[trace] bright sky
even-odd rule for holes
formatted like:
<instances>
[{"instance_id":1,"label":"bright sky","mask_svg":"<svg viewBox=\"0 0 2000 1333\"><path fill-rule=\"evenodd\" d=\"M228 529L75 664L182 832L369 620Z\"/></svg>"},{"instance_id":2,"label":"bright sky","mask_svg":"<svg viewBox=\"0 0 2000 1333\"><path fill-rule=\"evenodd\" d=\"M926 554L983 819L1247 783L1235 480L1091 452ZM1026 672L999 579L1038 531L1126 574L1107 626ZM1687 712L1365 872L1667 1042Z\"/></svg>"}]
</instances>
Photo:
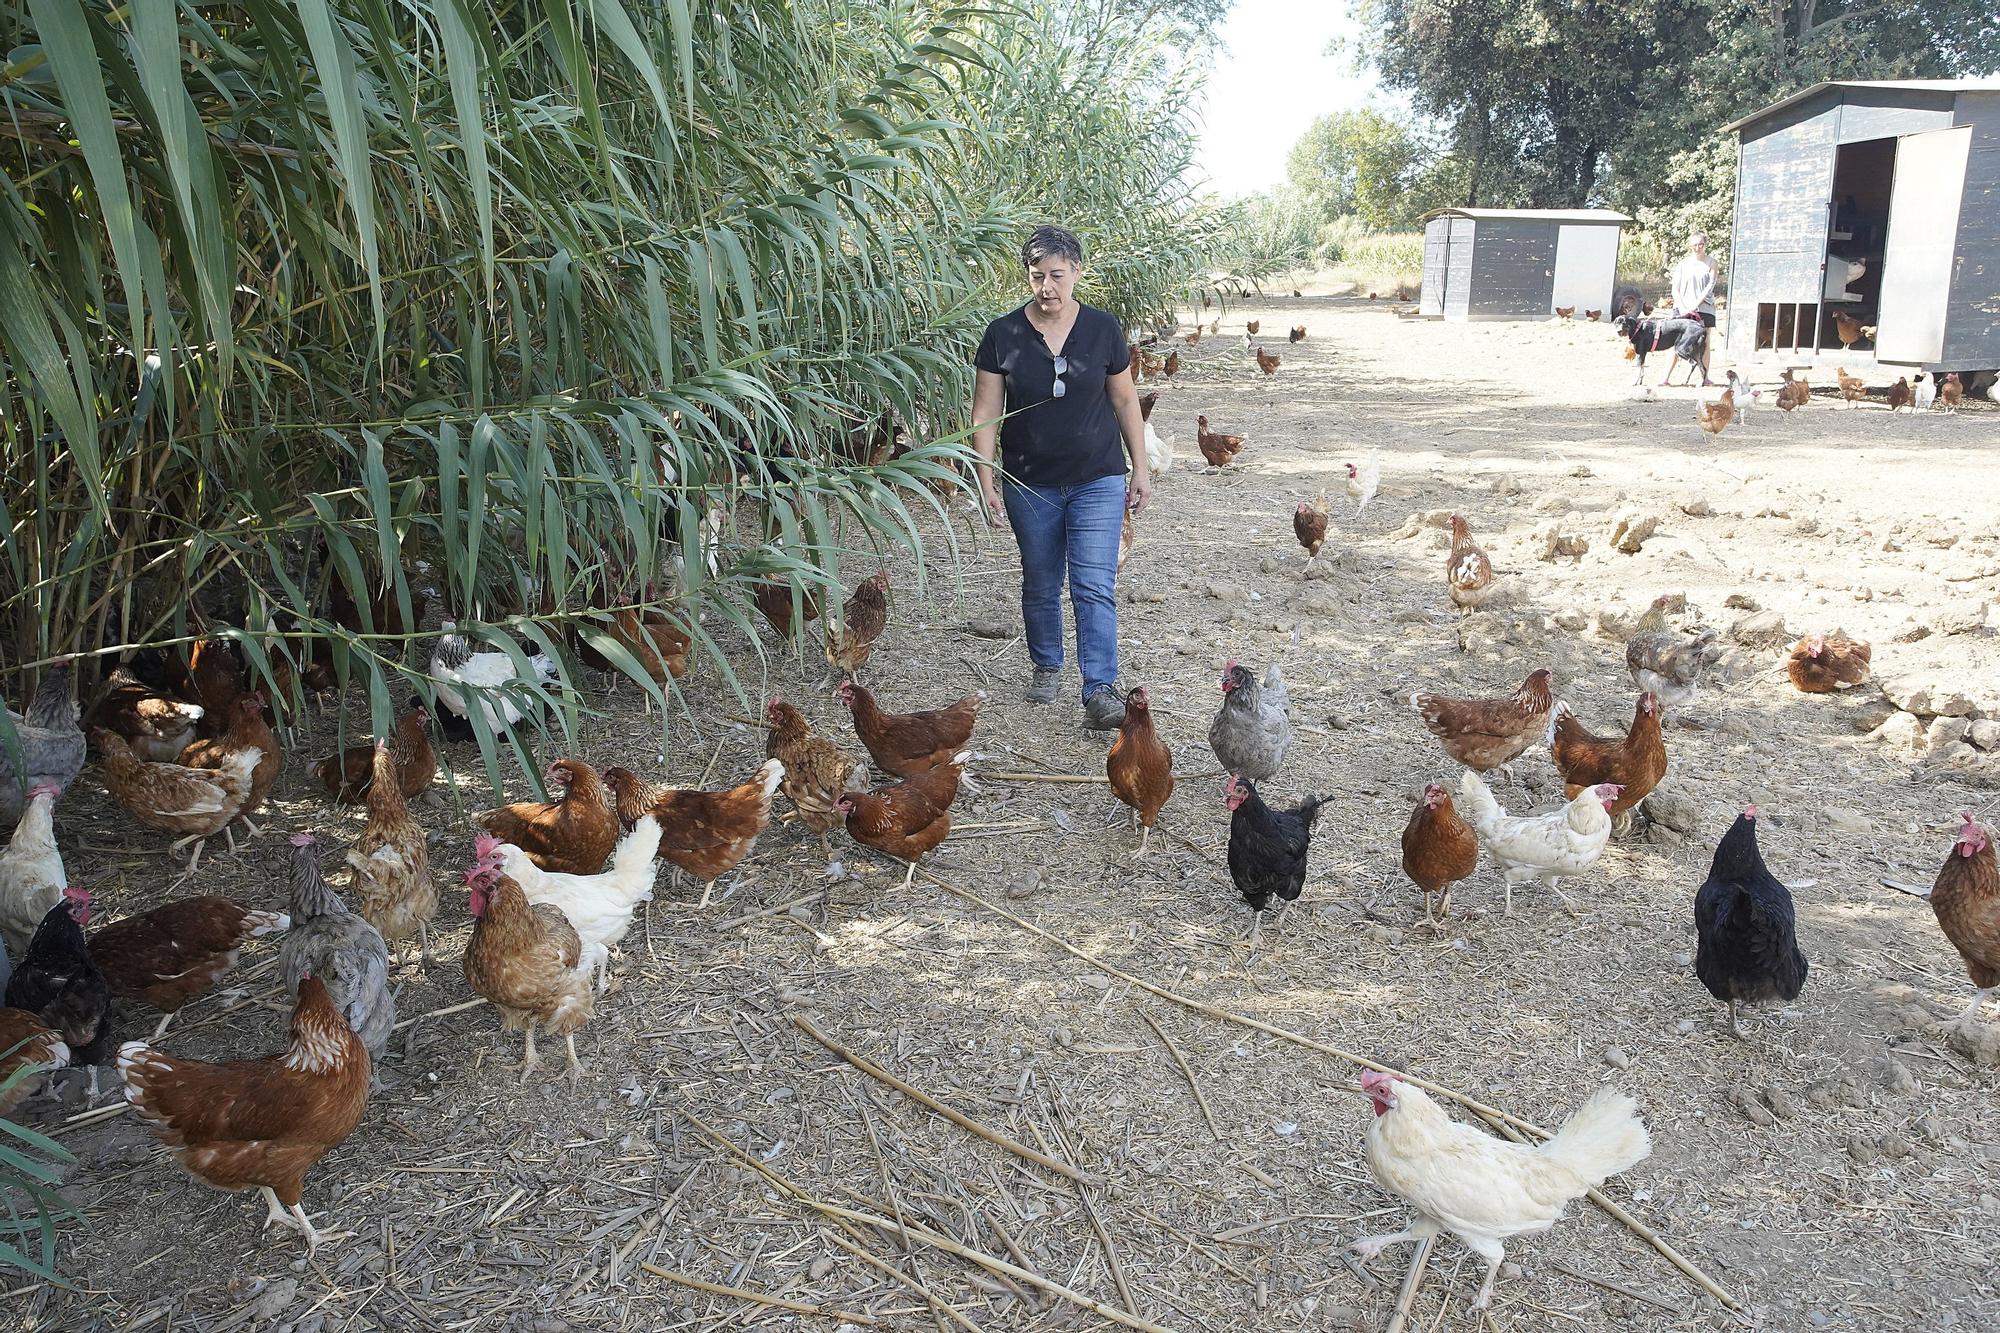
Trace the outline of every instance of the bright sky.
<instances>
[{"instance_id":1,"label":"bright sky","mask_svg":"<svg viewBox=\"0 0 2000 1333\"><path fill-rule=\"evenodd\" d=\"M1323 0L1237 0L1220 33L1226 49L1208 83L1208 103L1197 164L1217 193L1233 196L1275 186L1286 180L1285 159L1291 146L1317 116L1364 105L1375 88L1373 76L1352 74L1344 57L1324 55L1332 37L1352 31L1348 2Z\"/></svg>"}]
</instances>

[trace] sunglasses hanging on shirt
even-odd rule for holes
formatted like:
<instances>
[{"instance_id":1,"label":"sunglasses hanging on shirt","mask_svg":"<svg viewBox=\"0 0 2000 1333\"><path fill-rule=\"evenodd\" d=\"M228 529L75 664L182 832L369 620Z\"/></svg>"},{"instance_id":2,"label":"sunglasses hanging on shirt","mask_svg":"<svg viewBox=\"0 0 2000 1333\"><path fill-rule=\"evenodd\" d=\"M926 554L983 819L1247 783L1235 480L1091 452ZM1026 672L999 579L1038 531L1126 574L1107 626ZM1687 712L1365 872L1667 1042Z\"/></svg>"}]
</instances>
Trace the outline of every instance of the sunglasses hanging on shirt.
<instances>
[{"instance_id":1,"label":"sunglasses hanging on shirt","mask_svg":"<svg viewBox=\"0 0 2000 1333\"><path fill-rule=\"evenodd\" d=\"M1056 377L1053 384L1052 397L1059 399L1065 396L1067 386L1062 377L1067 373L1069 366L1066 356L1056 355L1053 362L1054 372Z\"/></svg>"}]
</instances>

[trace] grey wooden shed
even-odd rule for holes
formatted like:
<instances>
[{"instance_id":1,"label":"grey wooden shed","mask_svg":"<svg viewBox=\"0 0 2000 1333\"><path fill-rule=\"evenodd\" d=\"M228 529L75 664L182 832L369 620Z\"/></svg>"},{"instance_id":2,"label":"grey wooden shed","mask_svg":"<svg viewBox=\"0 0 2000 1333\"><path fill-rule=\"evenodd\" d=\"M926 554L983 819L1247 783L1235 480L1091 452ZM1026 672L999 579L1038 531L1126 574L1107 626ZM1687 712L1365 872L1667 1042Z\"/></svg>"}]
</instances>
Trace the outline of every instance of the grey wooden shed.
<instances>
[{"instance_id":1,"label":"grey wooden shed","mask_svg":"<svg viewBox=\"0 0 2000 1333\"><path fill-rule=\"evenodd\" d=\"M1456 320L1511 320L1548 318L1558 306L1609 311L1615 285L1618 247L1627 215L1604 209L1544 210L1449 208L1426 215L1420 315Z\"/></svg>"},{"instance_id":2,"label":"grey wooden shed","mask_svg":"<svg viewBox=\"0 0 2000 1333\"><path fill-rule=\"evenodd\" d=\"M1729 316L1725 345L1731 359L1795 363L1877 363L1973 372L2000 367L2000 79L1821 82L1723 128L1739 135L1735 211L1728 275ZM1863 331L1850 346L1842 344L1836 310Z\"/></svg>"}]
</instances>

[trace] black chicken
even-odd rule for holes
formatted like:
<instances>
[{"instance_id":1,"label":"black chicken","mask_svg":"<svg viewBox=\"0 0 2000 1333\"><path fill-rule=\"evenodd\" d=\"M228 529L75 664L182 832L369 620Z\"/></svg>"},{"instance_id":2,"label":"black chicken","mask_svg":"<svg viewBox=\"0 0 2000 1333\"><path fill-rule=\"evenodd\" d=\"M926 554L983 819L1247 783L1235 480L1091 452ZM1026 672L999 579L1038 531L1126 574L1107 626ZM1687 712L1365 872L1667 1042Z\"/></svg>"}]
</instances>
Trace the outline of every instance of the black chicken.
<instances>
[{"instance_id":1,"label":"black chicken","mask_svg":"<svg viewBox=\"0 0 2000 1333\"><path fill-rule=\"evenodd\" d=\"M1758 849L1755 829L1756 807L1752 805L1739 816L1717 847L1710 873L1694 900L1699 945L1695 957L1695 974L1716 998L1729 1004L1731 1032L1745 1040L1737 1021L1737 1005L1777 998L1787 1002L1797 998L1808 975L1808 964L1796 942L1794 901L1788 889L1768 871Z\"/></svg>"},{"instance_id":2,"label":"black chicken","mask_svg":"<svg viewBox=\"0 0 2000 1333\"><path fill-rule=\"evenodd\" d=\"M1225 780L1223 797L1232 814L1227 858L1233 882L1255 913L1251 937L1253 942L1261 925L1261 915L1274 895L1288 903L1300 897L1305 879L1312 827L1324 800L1311 796L1292 810L1273 809L1262 800L1252 783L1232 775Z\"/></svg>"},{"instance_id":3,"label":"black chicken","mask_svg":"<svg viewBox=\"0 0 2000 1333\"><path fill-rule=\"evenodd\" d=\"M81 926L87 923L91 912L89 892L78 888L66 888L63 899L40 922L21 963L7 983L5 1005L34 1014L56 1032L70 1048L72 1068L102 1063L110 1051L110 1024L105 1020L111 997L108 982L89 955Z\"/></svg>"}]
</instances>

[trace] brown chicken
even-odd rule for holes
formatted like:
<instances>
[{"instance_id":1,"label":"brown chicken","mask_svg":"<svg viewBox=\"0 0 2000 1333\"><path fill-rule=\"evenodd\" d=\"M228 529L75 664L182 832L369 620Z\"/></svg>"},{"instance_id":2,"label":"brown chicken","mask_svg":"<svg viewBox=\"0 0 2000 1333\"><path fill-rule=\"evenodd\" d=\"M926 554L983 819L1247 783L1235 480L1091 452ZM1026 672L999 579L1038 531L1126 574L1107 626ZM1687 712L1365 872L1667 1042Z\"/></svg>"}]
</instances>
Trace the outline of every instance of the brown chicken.
<instances>
[{"instance_id":1,"label":"brown chicken","mask_svg":"<svg viewBox=\"0 0 2000 1333\"><path fill-rule=\"evenodd\" d=\"M1250 320L1245 322L1245 329L1248 334L1255 335L1260 331L1260 321L1254 320Z\"/></svg>"},{"instance_id":2,"label":"brown chicken","mask_svg":"<svg viewBox=\"0 0 2000 1333\"><path fill-rule=\"evenodd\" d=\"M221 832L231 852L235 846L228 828L250 800L253 772L261 756L255 749L232 751L219 769L210 770L138 760L120 736L98 727L91 732L92 745L99 751L107 789L122 808L142 825L184 835L171 845L170 852L195 843L187 873L194 872L207 838Z\"/></svg>"},{"instance_id":3,"label":"brown chicken","mask_svg":"<svg viewBox=\"0 0 2000 1333\"><path fill-rule=\"evenodd\" d=\"M789 640L793 637L795 626L793 591L790 584L774 578L767 577L756 580L753 586L754 604L782 637ZM820 617L819 591L816 586L806 585L801 587L798 625L808 624Z\"/></svg>"},{"instance_id":4,"label":"brown chicken","mask_svg":"<svg viewBox=\"0 0 2000 1333\"><path fill-rule=\"evenodd\" d=\"M838 801L849 834L858 843L907 863L904 888L912 882L917 863L947 837L951 828L951 806L956 797L963 765L971 752L960 752L950 761L894 784L871 791L844 794Z\"/></svg>"},{"instance_id":5,"label":"brown chicken","mask_svg":"<svg viewBox=\"0 0 2000 1333\"><path fill-rule=\"evenodd\" d=\"M1146 351L1143 346L1133 348L1137 377L1141 380L1150 380L1157 377L1163 368L1164 360Z\"/></svg>"},{"instance_id":6,"label":"brown chicken","mask_svg":"<svg viewBox=\"0 0 2000 1333\"><path fill-rule=\"evenodd\" d=\"M57 1033L34 1014L15 1008L0 1008L0 1117L9 1114L37 1088L38 1077L24 1077L8 1085L16 1070L30 1062L55 1068L67 1066L70 1058L69 1048Z\"/></svg>"},{"instance_id":7,"label":"brown chicken","mask_svg":"<svg viewBox=\"0 0 2000 1333\"><path fill-rule=\"evenodd\" d=\"M1136 529L1132 510L1128 507L1124 512L1121 524L1120 537L1115 566L1116 571L1122 572L1136 543Z\"/></svg>"},{"instance_id":8,"label":"brown chicken","mask_svg":"<svg viewBox=\"0 0 2000 1333\"><path fill-rule=\"evenodd\" d=\"M1601 309L1585 310L1585 318L1591 322L1597 322L1601 320L1603 313Z\"/></svg>"},{"instance_id":9,"label":"brown chicken","mask_svg":"<svg viewBox=\"0 0 2000 1333\"><path fill-rule=\"evenodd\" d=\"M1840 686L1860 684L1870 674L1871 644L1852 640L1836 631L1833 635L1816 634L1804 637L1795 645L1787 665L1789 679L1801 692L1822 694L1835 692Z\"/></svg>"},{"instance_id":10,"label":"brown chicken","mask_svg":"<svg viewBox=\"0 0 2000 1333\"><path fill-rule=\"evenodd\" d=\"M1304 341L1307 336L1307 326L1300 324L1292 327L1289 333L1289 342L1294 344Z\"/></svg>"},{"instance_id":11,"label":"brown chicken","mask_svg":"<svg viewBox=\"0 0 2000 1333\"><path fill-rule=\"evenodd\" d=\"M1175 787L1171 752L1157 735L1151 714L1148 692L1144 686L1132 688L1125 700L1125 718L1107 755L1106 772L1113 793L1131 809L1131 821L1142 830L1137 856L1145 856L1151 831Z\"/></svg>"},{"instance_id":12,"label":"brown chicken","mask_svg":"<svg viewBox=\"0 0 2000 1333\"><path fill-rule=\"evenodd\" d=\"M1169 352L1162 364L1162 373L1166 378L1171 379L1176 375L1180 367L1179 351L1176 349Z\"/></svg>"},{"instance_id":13,"label":"brown chicken","mask_svg":"<svg viewBox=\"0 0 2000 1333\"><path fill-rule=\"evenodd\" d=\"M550 764L545 776L549 785L561 790L554 802L522 802L474 814L473 824L522 850L541 870L587 876L601 871L620 833L620 824L605 783L594 768L579 759L562 759Z\"/></svg>"},{"instance_id":14,"label":"brown chicken","mask_svg":"<svg viewBox=\"0 0 2000 1333\"><path fill-rule=\"evenodd\" d=\"M1732 423L1737 412L1734 387L1725 390L1713 401L1696 400L1695 405L1695 415L1701 430L1711 435L1719 435Z\"/></svg>"},{"instance_id":15,"label":"brown chicken","mask_svg":"<svg viewBox=\"0 0 2000 1333\"><path fill-rule=\"evenodd\" d=\"M379 932L387 945L399 945L416 936L425 968L433 961L428 940L428 924L438 909L438 893L429 869L425 831L412 816L396 777L398 772L389 742L377 740L373 754L374 776L368 790L368 819L362 835L344 857L352 873L350 885L358 913Z\"/></svg>"},{"instance_id":16,"label":"brown chicken","mask_svg":"<svg viewBox=\"0 0 2000 1333\"><path fill-rule=\"evenodd\" d=\"M618 820L627 828L648 812L657 817L663 829L658 856L703 884L701 907L708 907L715 882L747 857L769 822L772 796L784 778L784 763L769 758L756 775L743 784L714 792L645 783L627 768L606 769L605 782L614 797Z\"/></svg>"},{"instance_id":17,"label":"brown chicken","mask_svg":"<svg viewBox=\"0 0 2000 1333\"><path fill-rule=\"evenodd\" d=\"M1567 798L1573 800L1585 788L1608 783L1622 788L1617 798L1605 807L1617 824L1630 825L1627 815L1665 777L1667 757L1661 730L1659 700L1649 691L1640 696L1627 735L1621 739L1600 738L1586 729L1566 704L1558 704L1551 750L1556 767L1563 778Z\"/></svg>"},{"instance_id":18,"label":"brown chicken","mask_svg":"<svg viewBox=\"0 0 2000 1333\"><path fill-rule=\"evenodd\" d=\"M1432 916L1432 894L1439 895L1438 916L1448 916L1450 886L1471 876L1477 869L1478 843L1474 829L1457 815L1449 794L1441 783L1433 782L1426 787L1422 799L1413 811L1402 834L1402 865L1407 876L1425 893L1426 919Z\"/></svg>"},{"instance_id":19,"label":"brown chicken","mask_svg":"<svg viewBox=\"0 0 2000 1333\"><path fill-rule=\"evenodd\" d=\"M182 751L179 762L189 768L215 770L223 768L233 755L255 750L258 757L252 770L249 795L237 815L253 833L257 830L249 817L257 811L282 770L283 754L277 738L265 717L266 698L259 690L241 694L232 705L234 714L226 733L219 737L197 739Z\"/></svg>"},{"instance_id":20,"label":"brown chicken","mask_svg":"<svg viewBox=\"0 0 2000 1333\"><path fill-rule=\"evenodd\" d=\"M235 716L234 703L248 688L248 673L240 651L233 641L222 638L205 638L192 645L184 676L185 688L180 690L182 697L192 698L203 707L204 713L198 725L199 735L218 738L229 728Z\"/></svg>"},{"instance_id":21,"label":"brown chicken","mask_svg":"<svg viewBox=\"0 0 2000 1333\"><path fill-rule=\"evenodd\" d=\"M1990 832L1967 814L1961 814L1962 827L1930 893L1930 901L1942 931L1962 956L1975 989L1973 1000L1956 1020L1960 1027L1971 1022L2000 985L2000 879Z\"/></svg>"},{"instance_id":22,"label":"brown chicken","mask_svg":"<svg viewBox=\"0 0 2000 1333\"><path fill-rule=\"evenodd\" d=\"M1865 380L1860 377L1852 375L1843 367L1836 367L1836 377L1841 395L1845 403L1850 407L1854 402L1865 399L1867 392Z\"/></svg>"},{"instance_id":23,"label":"brown chicken","mask_svg":"<svg viewBox=\"0 0 2000 1333\"><path fill-rule=\"evenodd\" d=\"M1281 357L1277 354L1267 353L1261 344L1256 348L1255 359L1259 369L1267 379L1274 375L1281 364Z\"/></svg>"},{"instance_id":24,"label":"brown chicken","mask_svg":"<svg viewBox=\"0 0 2000 1333\"><path fill-rule=\"evenodd\" d=\"M1555 307L1554 310L1555 315L1562 319L1567 320L1572 318L1575 312L1576 307L1570 306L1568 307Z\"/></svg>"},{"instance_id":25,"label":"brown chicken","mask_svg":"<svg viewBox=\"0 0 2000 1333\"><path fill-rule=\"evenodd\" d=\"M1310 566L1321 550L1327 534L1329 516L1324 491L1312 502L1301 502L1296 506L1293 519L1294 533L1300 545L1306 552L1306 565Z\"/></svg>"},{"instance_id":26,"label":"brown chicken","mask_svg":"<svg viewBox=\"0 0 2000 1333\"><path fill-rule=\"evenodd\" d=\"M1511 696L1498 699L1459 699L1428 693L1416 693L1411 699L1427 729L1441 740L1449 757L1480 773L1507 765L1537 742L1548 738L1555 702L1551 692L1552 673L1546 668L1535 670Z\"/></svg>"},{"instance_id":27,"label":"brown chicken","mask_svg":"<svg viewBox=\"0 0 2000 1333\"><path fill-rule=\"evenodd\" d=\"M1940 408L1956 412L1962 403L1964 390L1962 380L1956 371L1945 373L1939 383L1937 401Z\"/></svg>"},{"instance_id":28,"label":"brown chicken","mask_svg":"<svg viewBox=\"0 0 2000 1333\"><path fill-rule=\"evenodd\" d=\"M1200 326L1198 325L1184 336L1184 340L1185 344L1191 347L1196 346L1199 342L1202 330Z\"/></svg>"},{"instance_id":29,"label":"brown chicken","mask_svg":"<svg viewBox=\"0 0 2000 1333\"><path fill-rule=\"evenodd\" d=\"M851 711L854 730L882 773L904 778L949 761L969 740L987 693L979 690L944 708L901 714L882 713L870 691L852 682L843 682L838 691L841 703Z\"/></svg>"},{"instance_id":30,"label":"brown chicken","mask_svg":"<svg viewBox=\"0 0 2000 1333\"><path fill-rule=\"evenodd\" d=\"M1211 432L1208 428L1208 418L1204 415L1197 415L1197 441L1200 452L1209 465L1219 468L1230 465L1244 447L1245 437Z\"/></svg>"},{"instance_id":31,"label":"brown chicken","mask_svg":"<svg viewBox=\"0 0 2000 1333\"><path fill-rule=\"evenodd\" d=\"M438 767L428 728L430 714L421 704L413 704L399 720L388 749L399 788L405 798L415 798L430 786ZM371 740L349 746L314 763L313 773L330 794L344 803L365 800L375 771L376 742Z\"/></svg>"},{"instance_id":32,"label":"brown chicken","mask_svg":"<svg viewBox=\"0 0 2000 1333\"><path fill-rule=\"evenodd\" d=\"M636 609L628 607L612 613L606 631L611 639L631 655L654 682L664 688L670 680L682 679L690 667L692 639L667 613L654 608ZM611 667L609 660L604 658L604 670Z\"/></svg>"},{"instance_id":33,"label":"brown chicken","mask_svg":"<svg viewBox=\"0 0 2000 1333\"><path fill-rule=\"evenodd\" d=\"M139 999L167 1014L154 1034L154 1041L164 1034L175 1011L208 992L228 972L250 940L288 930L291 923L287 913L249 908L221 896L198 896L171 901L151 910L104 926L88 937L89 953L116 994Z\"/></svg>"},{"instance_id":34,"label":"brown chicken","mask_svg":"<svg viewBox=\"0 0 2000 1333\"><path fill-rule=\"evenodd\" d=\"M371 1079L371 1063L365 1046L347 1025L319 977L307 977L300 986L286 1051L263 1058L216 1063L171 1057L137 1041L123 1044L116 1059L127 1099L195 1177L226 1192L257 1188L264 1194L269 1210L265 1222L297 1227L315 1250L322 1238L301 1206L304 1173L346 1139L363 1117Z\"/></svg>"},{"instance_id":35,"label":"brown chicken","mask_svg":"<svg viewBox=\"0 0 2000 1333\"><path fill-rule=\"evenodd\" d=\"M1907 376L1901 376L1895 383L1889 386L1886 396L1888 408L1892 413L1902 408L1908 407L1914 409L1914 395Z\"/></svg>"},{"instance_id":36,"label":"brown chicken","mask_svg":"<svg viewBox=\"0 0 2000 1333\"><path fill-rule=\"evenodd\" d=\"M835 804L843 793L867 789L866 768L829 739L812 732L803 715L791 704L774 696L765 710L770 729L766 757L780 761L785 766L780 788L791 801L804 825L819 835L824 852L832 859L826 835L843 820Z\"/></svg>"},{"instance_id":37,"label":"brown chicken","mask_svg":"<svg viewBox=\"0 0 2000 1333\"><path fill-rule=\"evenodd\" d=\"M829 616L824 630L824 654L829 666L828 684L839 678L852 678L867 661L876 642L887 627L889 577L885 569L864 580L847 599L837 621Z\"/></svg>"},{"instance_id":38,"label":"brown chicken","mask_svg":"<svg viewBox=\"0 0 2000 1333\"><path fill-rule=\"evenodd\" d=\"M1851 348L1864 334L1866 328L1858 319L1844 311L1833 308L1830 312L1835 324L1837 337L1844 348Z\"/></svg>"},{"instance_id":39,"label":"brown chicken","mask_svg":"<svg viewBox=\"0 0 2000 1333\"><path fill-rule=\"evenodd\" d=\"M157 762L174 762L193 739L205 709L141 682L127 667L115 668L106 682L106 692L92 713L90 725L103 727L125 738L137 758Z\"/></svg>"},{"instance_id":40,"label":"brown chicken","mask_svg":"<svg viewBox=\"0 0 2000 1333\"><path fill-rule=\"evenodd\" d=\"M575 1051L574 1036L592 1018L594 993L589 969L582 966L582 939L559 907L549 903L530 904L519 884L503 872L497 851L465 871L474 926L464 954L463 969L469 987L499 1008L503 1031L526 1031L521 1080L541 1065L534 1041L536 1027L565 1040L570 1078L574 1081L584 1072Z\"/></svg>"},{"instance_id":41,"label":"brown chicken","mask_svg":"<svg viewBox=\"0 0 2000 1333\"><path fill-rule=\"evenodd\" d=\"M1778 388L1775 401L1779 409L1790 412L1809 403L1811 395L1809 385L1802 376L1795 377L1793 370L1788 367L1781 372L1781 382Z\"/></svg>"},{"instance_id":42,"label":"brown chicken","mask_svg":"<svg viewBox=\"0 0 2000 1333\"><path fill-rule=\"evenodd\" d=\"M1473 541L1468 524L1460 514L1453 514L1450 519L1451 545L1446 567L1447 590L1451 601L1462 608L1478 607L1490 593L1493 582L1493 572L1487 553Z\"/></svg>"}]
</instances>

